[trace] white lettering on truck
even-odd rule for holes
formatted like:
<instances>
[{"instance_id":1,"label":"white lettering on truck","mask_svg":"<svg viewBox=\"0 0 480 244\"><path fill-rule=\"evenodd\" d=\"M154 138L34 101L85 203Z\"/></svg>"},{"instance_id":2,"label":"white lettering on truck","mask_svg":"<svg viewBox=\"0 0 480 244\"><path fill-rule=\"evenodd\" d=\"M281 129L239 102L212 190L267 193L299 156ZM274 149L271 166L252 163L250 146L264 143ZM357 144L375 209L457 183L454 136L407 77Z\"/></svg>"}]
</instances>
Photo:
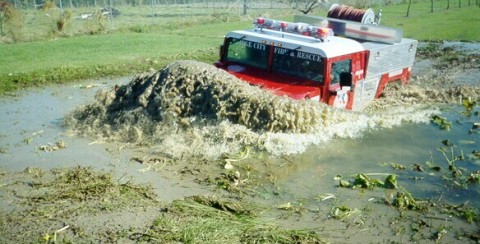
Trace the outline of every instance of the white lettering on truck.
<instances>
[{"instance_id":1,"label":"white lettering on truck","mask_svg":"<svg viewBox=\"0 0 480 244\"><path fill-rule=\"evenodd\" d=\"M322 57L321 55L309 53L298 51L288 49L279 47L275 47L274 52L275 54L284 55L289 55L292 57L298 58L301 59L310 60L318 62L320 62L322 61Z\"/></svg>"},{"instance_id":2,"label":"white lettering on truck","mask_svg":"<svg viewBox=\"0 0 480 244\"><path fill-rule=\"evenodd\" d=\"M240 43L245 46L251 48L264 51L266 50L266 44L254 42L251 41L241 40Z\"/></svg>"}]
</instances>

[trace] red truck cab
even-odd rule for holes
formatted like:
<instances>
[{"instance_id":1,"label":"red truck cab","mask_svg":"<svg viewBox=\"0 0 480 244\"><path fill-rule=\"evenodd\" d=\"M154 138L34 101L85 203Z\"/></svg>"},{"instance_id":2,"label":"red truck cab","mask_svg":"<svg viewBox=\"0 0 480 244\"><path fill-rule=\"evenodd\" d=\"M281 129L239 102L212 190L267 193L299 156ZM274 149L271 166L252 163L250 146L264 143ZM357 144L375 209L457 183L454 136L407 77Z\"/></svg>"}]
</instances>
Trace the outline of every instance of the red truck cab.
<instances>
[{"instance_id":1,"label":"red truck cab","mask_svg":"<svg viewBox=\"0 0 480 244\"><path fill-rule=\"evenodd\" d=\"M220 49L220 60L214 65L253 85L263 88L281 96L288 96L294 99L310 99L329 104L335 107L350 109L362 108L366 102L380 95L383 90L385 83L394 79L408 77L413 60L409 54L407 64L394 65L390 68L387 64L385 70L376 69L372 77L367 77L369 64L372 60L371 51L376 50L375 54L383 57L383 53L388 52L396 45L382 43L364 42L343 36L335 36L332 29L303 23L294 23L258 18L254 23L254 29L229 32L225 37L224 42ZM383 60L375 58L374 62ZM392 73L395 77L388 75Z\"/></svg>"}]
</instances>

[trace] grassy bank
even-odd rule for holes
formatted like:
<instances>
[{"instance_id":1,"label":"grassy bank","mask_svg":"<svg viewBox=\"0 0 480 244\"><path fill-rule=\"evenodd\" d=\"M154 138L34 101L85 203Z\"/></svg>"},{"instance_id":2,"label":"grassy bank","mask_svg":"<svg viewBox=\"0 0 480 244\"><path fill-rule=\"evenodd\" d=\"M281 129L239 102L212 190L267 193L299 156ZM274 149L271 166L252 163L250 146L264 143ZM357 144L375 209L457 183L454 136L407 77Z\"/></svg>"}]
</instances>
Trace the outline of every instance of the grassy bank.
<instances>
[{"instance_id":1,"label":"grassy bank","mask_svg":"<svg viewBox=\"0 0 480 244\"><path fill-rule=\"evenodd\" d=\"M222 37L228 30L249 28L253 17L259 15L289 19L296 13L292 10L271 10L251 11L249 16L227 15L208 12L198 9L189 9L186 13L174 15L167 19L152 19L136 13L141 10L135 9L131 15L127 13L109 22L78 23L79 20L72 19L68 29L63 33L54 33L50 39L43 37L36 40L29 35L28 42L19 42L11 44L0 43L0 94L24 87L53 83L70 82L76 80L107 77L115 77L145 72L152 69L157 69L174 60L183 59L194 59L210 63L217 59L218 46L222 43ZM409 17L405 17L407 9L406 4L384 6L382 23L387 26L402 28L406 37L422 40L457 40L480 41L479 8L475 6L464 6L460 8L451 4L450 9L446 9L446 1L434 2L434 12L430 13L430 1L413 3L410 10ZM44 32L48 32L49 21L37 13L30 12L25 15L29 23L36 23L40 26L29 26L24 30L32 32L44 28ZM319 10L312 14L325 16L325 10ZM173 8L164 11L174 12ZM87 35L95 32L100 32L93 35ZM43 36L35 32L36 36ZM44 18L39 20L34 18Z\"/></svg>"}]
</instances>

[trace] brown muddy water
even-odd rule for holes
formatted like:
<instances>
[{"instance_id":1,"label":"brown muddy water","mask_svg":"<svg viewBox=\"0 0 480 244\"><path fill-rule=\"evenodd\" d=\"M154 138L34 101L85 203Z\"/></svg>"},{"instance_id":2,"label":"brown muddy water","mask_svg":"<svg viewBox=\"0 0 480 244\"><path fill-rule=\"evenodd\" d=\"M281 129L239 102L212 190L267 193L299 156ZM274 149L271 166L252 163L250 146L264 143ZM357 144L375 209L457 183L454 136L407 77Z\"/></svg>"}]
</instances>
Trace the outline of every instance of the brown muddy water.
<instances>
[{"instance_id":1,"label":"brown muddy water","mask_svg":"<svg viewBox=\"0 0 480 244\"><path fill-rule=\"evenodd\" d=\"M181 186L178 181L158 176L153 172L145 172L146 167L132 161L132 158L137 156L136 150L124 145L107 144L103 142L69 135L62 128L63 118L78 106L90 102L99 88L109 89L116 84L122 84L128 81L131 77L109 81L86 81L73 85L56 85L40 89L29 89L11 97L4 97L0 99L0 111L2 118L0 122L0 147L1 151L0 156L1 168L10 171L21 171L28 167L48 169L78 166L77 165L116 172L119 176L134 177L138 183L153 183L161 200L168 201L196 193L203 194L207 192L190 180L182 181ZM57 144L64 144L66 147L58 147Z\"/></svg>"},{"instance_id":2,"label":"brown muddy water","mask_svg":"<svg viewBox=\"0 0 480 244\"><path fill-rule=\"evenodd\" d=\"M471 114L467 116L461 101L467 97L479 101L478 78L479 68L477 56L469 56L473 64L465 66L452 64L455 68L440 66L441 61L433 58L418 59L411 84L404 88L392 87L380 101L364 112L343 111L320 106L302 110L325 116L318 120L309 120L309 125L298 131L289 130L291 124L253 124L256 129L278 128L278 131L263 132L247 127L253 123L241 110L236 118L209 124L203 114L192 114L177 121L162 113L160 126L148 121L149 128L143 131L132 124L120 133L114 131L114 126L126 125L122 121L106 125L107 119L100 121L85 119L88 124L77 118L73 123L82 133L63 127L64 117L72 118L72 111L105 111L102 106L87 107L97 99L109 104L116 87L131 82L132 76L114 80L86 81L73 85L58 85L22 91L15 95L0 98L0 169L7 171L21 171L28 167L48 169L90 165L96 169L111 170L120 177L127 177L138 183L150 183L161 201L170 201L192 195L214 194L210 185L198 184L197 169L226 171L224 158L231 158L231 167L242 172L235 183L240 188L251 180L247 168L260 166L266 169L264 182L254 187L255 193L245 197L266 207L261 217L291 228L319 229L326 241L355 243L374 242L429 242L440 241L450 243L460 241L475 242L475 238L468 238L466 233L478 237L479 230L478 223L470 223L448 211L457 206L468 206L478 210L480 203L480 184L478 180L480 161L479 106L473 105ZM404 189L419 201L432 201L431 206L449 205L425 215L414 211L400 211L393 206L395 191L381 188L365 189L339 187L340 180L352 182L359 173L382 180L388 175L397 174L399 189ZM431 122L432 114L444 117L451 127L447 130ZM459 45L469 53L479 53L480 45ZM154 165L138 162L147 162L154 157L159 159ZM141 113L132 117L136 122L144 119ZM150 101L139 95L138 103L143 104ZM131 121L130 114L118 114ZM228 107L224 111L229 114L236 113ZM259 105L253 103L247 104L251 108ZM146 134L154 131L157 137ZM279 99L278 104L289 104ZM195 158L204 164L194 163Z\"/></svg>"}]
</instances>

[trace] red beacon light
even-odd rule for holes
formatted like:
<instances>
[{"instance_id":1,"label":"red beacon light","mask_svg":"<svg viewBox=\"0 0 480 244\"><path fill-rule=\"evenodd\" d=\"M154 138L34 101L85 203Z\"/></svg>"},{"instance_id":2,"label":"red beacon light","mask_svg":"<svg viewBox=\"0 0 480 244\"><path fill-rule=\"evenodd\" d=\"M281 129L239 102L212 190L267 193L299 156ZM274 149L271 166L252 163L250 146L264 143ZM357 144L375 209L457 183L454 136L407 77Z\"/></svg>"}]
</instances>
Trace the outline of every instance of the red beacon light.
<instances>
[{"instance_id":1,"label":"red beacon light","mask_svg":"<svg viewBox=\"0 0 480 244\"><path fill-rule=\"evenodd\" d=\"M256 19L254 23L254 26L261 29L264 28L270 29L274 29L275 21L271 19L266 19L262 17L260 17Z\"/></svg>"},{"instance_id":2,"label":"red beacon light","mask_svg":"<svg viewBox=\"0 0 480 244\"><path fill-rule=\"evenodd\" d=\"M312 34L323 41L327 40L328 38L329 37L334 35L334 33L332 29L331 28L323 27L314 28L317 30L314 30L313 29ZM316 31L316 33L314 32Z\"/></svg>"},{"instance_id":3,"label":"red beacon light","mask_svg":"<svg viewBox=\"0 0 480 244\"><path fill-rule=\"evenodd\" d=\"M257 18L255 23L257 26L261 26L265 24L265 19L262 17L258 17L260 18Z\"/></svg>"}]
</instances>

